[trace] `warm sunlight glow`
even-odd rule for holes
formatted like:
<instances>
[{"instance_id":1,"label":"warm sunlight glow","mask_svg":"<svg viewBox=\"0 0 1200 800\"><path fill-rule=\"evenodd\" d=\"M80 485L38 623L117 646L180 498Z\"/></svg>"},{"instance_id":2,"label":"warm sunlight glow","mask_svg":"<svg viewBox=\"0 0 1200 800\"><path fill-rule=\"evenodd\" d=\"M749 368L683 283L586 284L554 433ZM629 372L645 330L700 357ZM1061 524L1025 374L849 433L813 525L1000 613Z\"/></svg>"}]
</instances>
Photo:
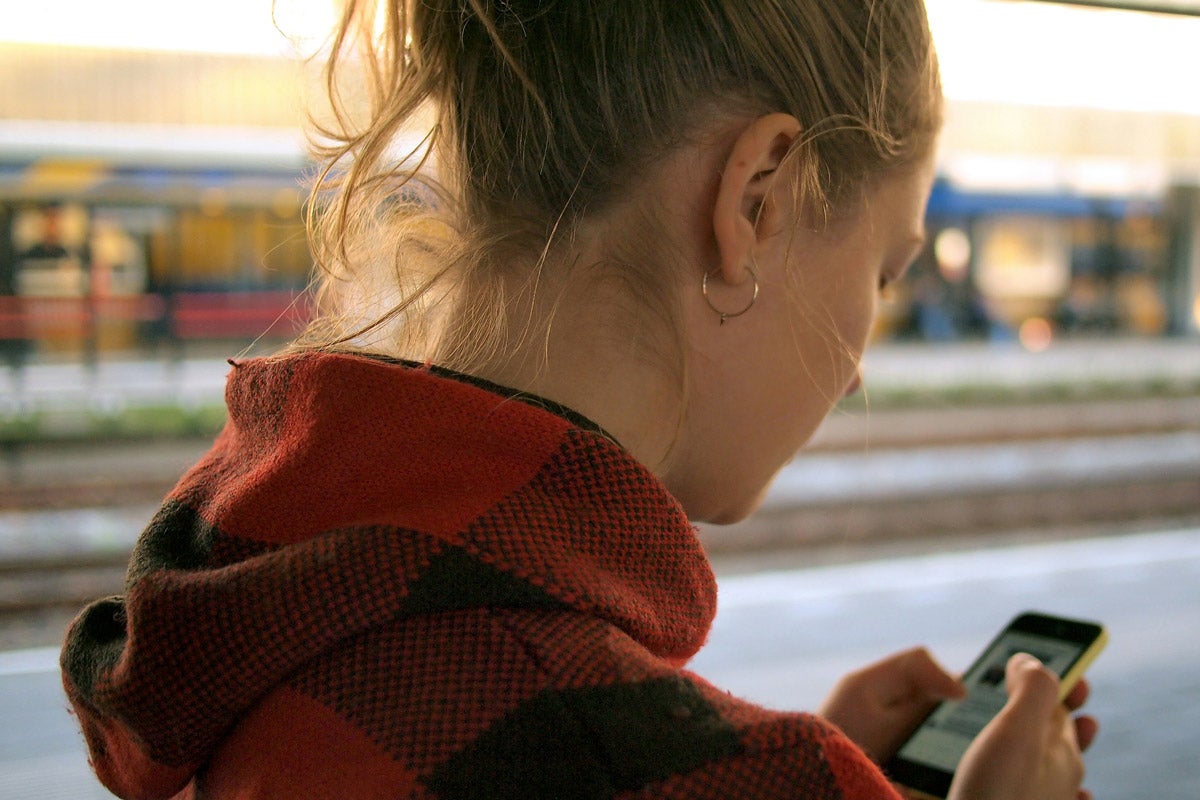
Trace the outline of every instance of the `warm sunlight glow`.
<instances>
[{"instance_id":1,"label":"warm sunlight glow","mask_svg":"<svg viewBox=\"0 0 1200 800\"><path fill-rule=\"evenodd\" d=\"M1000 103L1200 114L1200 94L1189 87L1200 69L1200 18L1074 7L1032 2L998 2L994 0L926 0L939 55L946 93L949 100Z\"/></svg>"},{"instance_id":2,"label":"warm sunlight glow","mask_svg":"<svg viewBox=\"0 0 1200 800\"><path fill-rule=\"evenodd\" d=\"M156 0L48 0L41 2L14 0L5 4L4 21L0 28L0 42L13 42L122 49L264 55L286 55L314 50L334 23L334 0L215 0L185 3Z\"/></svg>"},{"instance_id":3,"label":"warm sunlight glow","mask_svg":"<svg viewBox=\"0 0 1200 800\"><path fill-rule=\"evenodd\" d=\"M951 283L960 283L966 279L969 269L971 254L971 244L969 236L963 230L956 228L947 228L939 233L934 240L934 253L938 269L944 278Z\"/></svg>"}]
</instances>

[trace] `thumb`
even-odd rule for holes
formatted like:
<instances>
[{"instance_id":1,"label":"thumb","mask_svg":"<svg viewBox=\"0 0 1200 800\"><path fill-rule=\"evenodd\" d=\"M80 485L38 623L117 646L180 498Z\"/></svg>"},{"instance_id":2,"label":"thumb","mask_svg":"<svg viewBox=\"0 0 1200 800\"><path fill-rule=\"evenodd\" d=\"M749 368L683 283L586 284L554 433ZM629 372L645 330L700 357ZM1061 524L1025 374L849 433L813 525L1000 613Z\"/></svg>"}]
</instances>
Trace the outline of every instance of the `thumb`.
<instances>
[{"instance_id":1,"label":"thumb","mask_svg":"<svg viewBox=\"0 0 1200 800\"><path fill-rule=\"evenodd\" d=\"M1031 722L1045 720L1059 705L1058 697L1059 679L1034 656L1024 653L1017 653L1010 658L1006 666L1006 687L1009 694L1008 712Z\"/></svg>"}]
</instances>

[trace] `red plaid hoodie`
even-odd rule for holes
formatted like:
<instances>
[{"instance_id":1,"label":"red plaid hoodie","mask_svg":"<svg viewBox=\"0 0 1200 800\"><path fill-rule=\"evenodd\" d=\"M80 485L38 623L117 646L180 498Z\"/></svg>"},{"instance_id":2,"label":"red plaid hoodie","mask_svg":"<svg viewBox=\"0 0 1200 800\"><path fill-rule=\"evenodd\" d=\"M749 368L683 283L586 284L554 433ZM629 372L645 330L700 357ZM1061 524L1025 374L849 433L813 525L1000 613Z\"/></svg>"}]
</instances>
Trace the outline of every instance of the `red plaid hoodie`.
<instances>
[{"instance_id":1,"label":"red plaid hoodie","mask_svg":"<svg viewBox=\"0 0 1200 800\"><path fill-rule=\"evenodd\" d=\"M591 423L552 404L439 370L349 355L316 353L237 363L227 384L228 423L209 453L183 477L144 532L131 559L124 596L101 600L81 612L68 633L62 656L63 678L101 781L121 798L356 798L893 798L895 794L877 768L836 729L810 714L772 712L735 699L682 668L705 640L715 609L715 584L709 565L681 508L659 481Z\"/></svg>"}]
</instances>

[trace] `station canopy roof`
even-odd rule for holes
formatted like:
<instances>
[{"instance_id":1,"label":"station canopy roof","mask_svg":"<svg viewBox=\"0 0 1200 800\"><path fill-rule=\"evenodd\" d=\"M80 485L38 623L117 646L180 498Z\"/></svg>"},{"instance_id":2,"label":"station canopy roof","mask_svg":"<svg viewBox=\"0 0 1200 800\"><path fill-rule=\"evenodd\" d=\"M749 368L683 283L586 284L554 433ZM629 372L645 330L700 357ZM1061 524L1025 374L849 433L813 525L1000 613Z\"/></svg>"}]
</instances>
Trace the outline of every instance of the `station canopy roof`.
<instances>
[{"instance_id":1,"label":"station canopy roof","mask_svg":"<svg viewBox=\"0 0 1200 800\"><path fill-rule=\"evenodd\" d=\"M1193 15L1200 16L1200 0L1041 0L1045 2L1058 2L1063 4L1133 10L1141 10L1159 13Z\"/></svg>"}]
</instances>

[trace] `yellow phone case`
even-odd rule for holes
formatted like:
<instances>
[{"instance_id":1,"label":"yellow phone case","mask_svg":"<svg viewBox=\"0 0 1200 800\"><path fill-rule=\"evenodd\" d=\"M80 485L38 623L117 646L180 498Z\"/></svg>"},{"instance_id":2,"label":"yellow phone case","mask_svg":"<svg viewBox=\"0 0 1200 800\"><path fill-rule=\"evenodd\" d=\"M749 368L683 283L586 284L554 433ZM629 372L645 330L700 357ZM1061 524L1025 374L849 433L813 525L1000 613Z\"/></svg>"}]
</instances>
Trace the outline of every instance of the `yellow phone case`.
<instances>
[{"instance_id":1,"label":"yellow phone case","mask_svg":"<svg viewBox=\"0 0 1200 800\"><path fill-rule=\"evenodd\" d=\"M1094 660L1104 649L1108 642L1108 633L1106 628L1100 627L1100 634L1060 680L1059 700L1064 701Z\"/></svg>"}]
</instances>

